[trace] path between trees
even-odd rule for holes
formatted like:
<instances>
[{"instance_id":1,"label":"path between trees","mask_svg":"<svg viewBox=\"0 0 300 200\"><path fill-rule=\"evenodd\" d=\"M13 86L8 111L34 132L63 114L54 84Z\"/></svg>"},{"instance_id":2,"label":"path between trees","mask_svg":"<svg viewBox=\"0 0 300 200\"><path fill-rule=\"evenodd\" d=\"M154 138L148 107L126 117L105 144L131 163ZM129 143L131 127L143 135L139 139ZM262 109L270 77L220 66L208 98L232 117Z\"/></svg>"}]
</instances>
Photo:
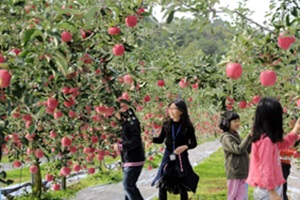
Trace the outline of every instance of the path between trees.
<instances>
[{"instance_id":1,"label":"path between trees","mask_svg":"<svg viewBox=\"0 0 300 200\"><path fill-rule=\"evenodd\" d=\"M107 200L124 200L124 195L122 183L121 182L116 184L102 185L95 186L84 189L78 192L75 198L71 200L96 200L100 199ZM153 170L144 169L141 175L137 184L145 200L150 200L157 196L157 191L156 187L151 187L151 183L156 175L158 169L151 169ZM192 167L197 165L215 151L221 146L218 140L216 140L211 142L207 142L203 144L198 145L195 149L189 151L189 156Z\"/></svg>"},{"instance_id":2,"label":"path between trees","mask_svg":"<svg viewBox=\"0 0 300 200\"><path fill-rule=\"evenodd\" d=\"M121 182L116 184L100 185L95 186L84 189L78 192L72 200L97 200L101 199L106 200L123 200L124 198L123 187ZM194 149L189 151L189 156L191 164L195 166L202 162L206 158L208 157L218 149L221 147L219 140L215 140L213 141L204 143L199 145ZM156 187L151 187L151 183L154 178L156 174L158 169L149 170L144 168L137 184L145 200L150 200L157 196L157 191ZM289 192L290 200L300 200L300 172L297 168L295 164L294 164L291 170L291 174L288 181Z\"/></svg>"}]
</instances>

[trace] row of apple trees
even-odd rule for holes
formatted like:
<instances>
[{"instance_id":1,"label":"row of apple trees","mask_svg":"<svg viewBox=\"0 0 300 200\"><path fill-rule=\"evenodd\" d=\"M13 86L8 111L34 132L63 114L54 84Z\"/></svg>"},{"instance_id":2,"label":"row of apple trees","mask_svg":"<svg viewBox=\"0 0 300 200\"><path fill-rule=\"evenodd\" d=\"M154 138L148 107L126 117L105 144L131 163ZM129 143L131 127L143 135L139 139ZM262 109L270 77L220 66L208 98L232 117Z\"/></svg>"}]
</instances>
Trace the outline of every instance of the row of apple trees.
<instances>
[{"instance_id":1,"label":"row of apple trees","mask_svg":"<svg viewBox=\"0 0 300 200\"><path fill-rule=\"evenodd\" d=\"M187 1L165 1L161 2L165 11L168 22L171 22L177 12L186 12L194 16L195 28L200 27L200 29L204 27L198 25L208 23L218 18L220 14L229 16L231 20L231 24L235 31L235 35L227 50L226 54L218 64L218 72L211 77L215 80L220 79L217 83L217 88L213 89L209 94L218 93L219 98L223 100L222 105L223 109L235 109L248 119L250 118L245 116L253 116L255 105L262 96L271 96L279 99L284 108L287 129L299 115L300 100L299 91L300 87L299 82L300 65L299 60L299 41L300 35L299 22L300 24L299 2L291 0L275 1L270 0L269 6L270 10L266 14L266 20L261 24L250 18L252 11L246 8L246 3L242 1L235 10L231 10L225 7L216 7L216 0L206 1L196 0L198 1ZM251 124L251 120L245 120L246 123Z\"/></svg>"}]
</instances>

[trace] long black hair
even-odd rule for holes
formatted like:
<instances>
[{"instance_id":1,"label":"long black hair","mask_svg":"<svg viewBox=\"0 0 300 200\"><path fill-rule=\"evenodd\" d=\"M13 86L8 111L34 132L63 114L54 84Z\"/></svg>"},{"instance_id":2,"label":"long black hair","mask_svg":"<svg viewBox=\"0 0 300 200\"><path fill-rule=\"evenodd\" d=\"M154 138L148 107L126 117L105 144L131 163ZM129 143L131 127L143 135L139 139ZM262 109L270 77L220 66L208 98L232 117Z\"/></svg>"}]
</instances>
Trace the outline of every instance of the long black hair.
<instances>
[{"instance_id":1,"label":"long black hair","mask_svg":"<svg viewBox=\"0 0 300 200\"><path fill-rule=\"evenodd\" d=\"M183 129L185 134L189 128L193 128L193 126L190 119L188 112L187 106L185 102L181 99L178 99L171 101L168 106L168 109L173 103L182 113L180 118L180 122L182 129L182 131ZM172 120L171 117L168 121L167 126L167 130L171 130L171 126Z\"/></svg>"},{"instance_id":2,"label":"long black hair","mask_svg":"<svg viewBox=\"0 0 300 200\"><path fill-rule=\"evenodd\" d=\"M266 134L267 138L268 136L272 142L275 143L283 140L283 109L280 103L277 99L269 97L263 97L259 102L256 109L253 130L253 142L254 142L258 141L261 137L262 135Z\"/></svg>"},{"instance_id":3,"label":"long black hair","mask_svg":"<svg viewBox=\"0 0 300 200\"><path fill-rule=\"evenodd\" d=\"M140 123L138 119L135 114L134 110L131 108L127 109L126 111L122 112L120 112L121 119L121 123L123 123L127 121L129 121L132 125L132 123L136 122L136 124L140 125Z\"/></svg>"},{"instance_id":4,"label":"long black hair","mask_svg":"<svg viewBox=\"0 0 300 200\"><path fill-rule=\"evenodd\" d=\"M219 126L219 128L225 132L230 131L230 123L231 121L236 119L240 119L240 117L236 112L232 111L226 111L222 116Z\"/></svg>"}]
</instances>

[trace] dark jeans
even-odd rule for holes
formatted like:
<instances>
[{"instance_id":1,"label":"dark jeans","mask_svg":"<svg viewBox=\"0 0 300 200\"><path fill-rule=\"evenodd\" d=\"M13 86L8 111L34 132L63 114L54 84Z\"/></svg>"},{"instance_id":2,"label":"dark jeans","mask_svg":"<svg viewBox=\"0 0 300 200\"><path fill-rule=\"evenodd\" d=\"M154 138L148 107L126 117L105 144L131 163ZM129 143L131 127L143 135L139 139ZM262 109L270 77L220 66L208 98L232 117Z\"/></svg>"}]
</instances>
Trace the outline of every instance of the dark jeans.
<instances>
[{"instance_id":1,"label":"dark jeans","mask_svg":"<svg viewBox=\"0 0 300 200\"><path fill-rule=\"evenodd\" d=\"M288 177L290 173L290 171L291 165L283 163L281 163L283 175L284 178L287 182ZM283 185L283 200L288 200L287 193L287 183L286 181Z\"/></svg>"},{"instance_id":2,"label":"dark jeans","mask_svg":"<svg viewBox=\"0 0 300 200\"><path fill-rule=\"evenodd\" d=\"M141 173L143 166L139 166L137 167L124 167L123 170L123 185L125 192L125 200L143 200L143 198L139 190L136 185L136 183Z\"/></svg>"},{"instance_id":3,"label":"dark jeans","mask_svg":"<svg viewBox=\"0 0 300 200\"><path fill-rule=\"evenodd\" d=\"M160 188L159 191L159 200L167 200L167 191L164 189ZM188 194L186 190L181 190L180 193L180 200L188 200Z\"/></svg>"}]
</instances>

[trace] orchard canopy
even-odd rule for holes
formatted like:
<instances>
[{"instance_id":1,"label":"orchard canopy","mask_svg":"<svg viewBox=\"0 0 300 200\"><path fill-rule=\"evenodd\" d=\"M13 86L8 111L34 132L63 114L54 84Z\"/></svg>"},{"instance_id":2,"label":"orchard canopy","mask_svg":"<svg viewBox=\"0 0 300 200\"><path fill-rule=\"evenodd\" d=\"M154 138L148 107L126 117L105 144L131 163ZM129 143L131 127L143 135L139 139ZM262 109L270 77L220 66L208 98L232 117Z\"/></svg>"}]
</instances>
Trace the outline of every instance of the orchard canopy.
<instances>
[{"instance_id":1,"label":"orchard canopy","mask_svg":"<svg viewBox=\"0 0 300 200\"><path fill-rule=\"evenodd\" d=\"M271 96L279 98L285 110L288 126L299 113L300 101L299 67L300 15L298 2L290 0L270 1L269 19L263 24L258 24L249 17L251 12L242 2L238 9L216 8L217 0L174 0L170 1L148 0L126 0L122 1L110 0L2 0L0 12L0 46L1 136L2 148L10 157L17 167L25 163L30 164L32 173L38 173L39 169L40 159L44 157L59 161L47 163L50 172L56 172L50 178L68 175L73 170L87 169L94 174L96 161L102 161L105 156L116 156L110 145L119 140L119 128L114 114L117 110L132 107L136 109L142 123L144 136L158 132L166 114L166 106L172 100L179 97L186 100L199 138L217 132L218 116L222 110L233 109L245 117L246 125L250 125L255 105L262 96ZM200 39L207 35L211 36L210 42L217 38L217 29L226 27L228 36L221 35L227 43L209 42ZM187 27L182 25L186 19L175 18L177 12L188 12L193 15ZM160 5L166 21L158 22L152 12L153 8ZM221 22L222 26L214 25L220 20L219 13L231 15L232 22ZM217 51L211 51L212 45L224 45ZM198 43L191 38L197 38L202 41ZM195 31L193 35L186 30ZM186 38L183 33L191 34ZM147 148L151 145L145 142Z\"/></svg>"}]
</instances>

